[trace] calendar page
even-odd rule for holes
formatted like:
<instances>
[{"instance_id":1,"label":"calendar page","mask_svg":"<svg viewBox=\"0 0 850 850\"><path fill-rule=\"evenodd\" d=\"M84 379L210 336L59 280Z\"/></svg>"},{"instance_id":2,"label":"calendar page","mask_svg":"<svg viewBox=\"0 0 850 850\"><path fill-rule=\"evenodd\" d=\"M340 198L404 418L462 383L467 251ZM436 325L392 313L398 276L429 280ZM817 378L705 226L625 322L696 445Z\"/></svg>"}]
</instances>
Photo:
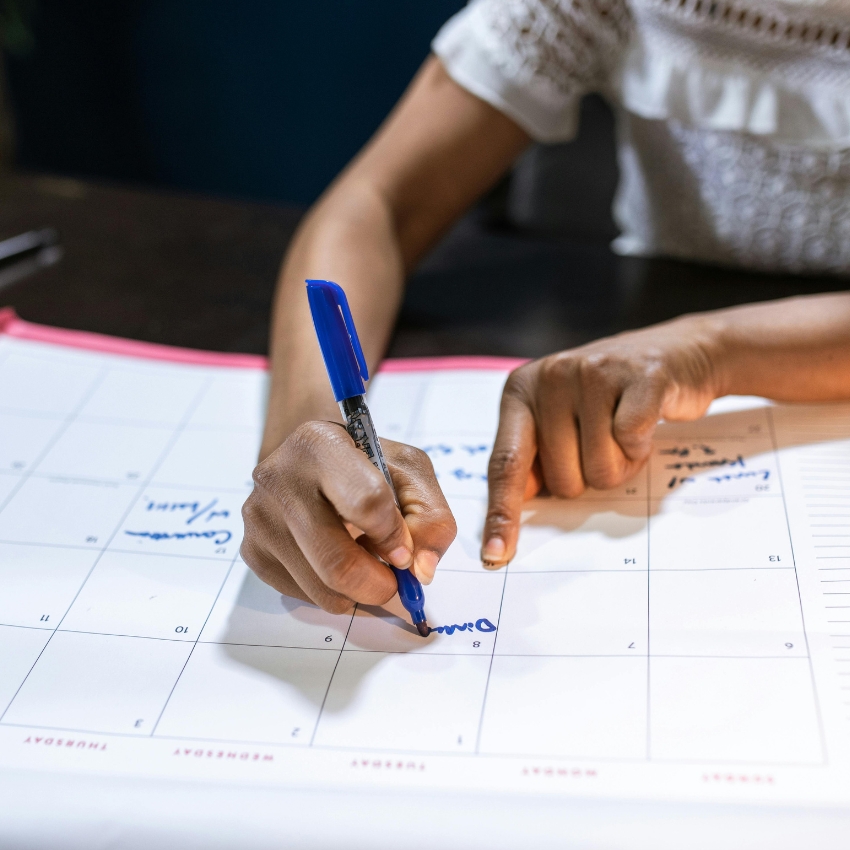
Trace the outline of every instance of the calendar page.
<instances>
[{"instance_id":1,"label":"calendar page","mask_svg":"<svg viewBox=\"0 0 850 850\"><path fill-rule=\"evenodd\" d=\"M625 486L567 501L540 499L526 504L517 557L504 569L484 568L478 556L486 500L487 466L507 364L493 359L389 363L369 387L372 411L380 433L428 452L460 529L426 594L431 636L419 637L396 599L384 607L358 606L338 616L281 595L259 581L240 558L241 506L249 492L263 421L268 380L259 358L207 355L40 328L6 315L0 363L0 767L106 775L133 775L305 787L404 787L634 798L848 804L850 792L850 405L775 406L758 399L726 398L698 423L660 425L649 465Z\"/></svg>"}]
</instances>

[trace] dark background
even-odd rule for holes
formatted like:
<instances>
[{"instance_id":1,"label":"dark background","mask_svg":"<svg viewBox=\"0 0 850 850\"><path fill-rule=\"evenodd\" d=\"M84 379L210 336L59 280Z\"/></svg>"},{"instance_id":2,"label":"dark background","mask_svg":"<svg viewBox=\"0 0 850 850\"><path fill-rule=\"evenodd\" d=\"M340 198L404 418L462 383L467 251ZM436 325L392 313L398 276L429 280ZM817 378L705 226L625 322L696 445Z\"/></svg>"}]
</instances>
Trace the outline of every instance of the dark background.
<instances>
[{"instance_id":1,"label":"dark background","mask_svg":"<svg viewBox=\"0 0 850 850\"><path fill-rule=\"evenodd\" d=\"M16 173L0 178L0 239L34 228L52 226L61 232L63 259L46 267L31 257L27 268L0 268L0 306L13 305L24 319L163 343L226 351L267 352L269 311L280 260L304 210L375 130L427 55L433 35L463 0L306 0L299 2L200 0L0 0L0 26L9 94L17 129ZM846 278L764 275L670 260L617 257L608 246L616 230L609 211L617 179L612 113L601 99L592 96L583 103L580 135L570 144L531 147L495 190L464 217L411 276L390 355L491 354L532 357L689 312L803 293L847 288ZM24 26L10 26L11 12L23 12Z\"/></svg>"},{"instance_id":2,"label":"dark background","mask_svg":"<svg viewBox=\"0 0 850 850\"><path fill-rule=\"evenodd\" d=\"M300 204L310 203L375 130L429 52L430 41L444 21L464 5L462 0L194 0L41 0L21 4L33 41L6 58L9 89L17 124L19 166L28 169L154 185L219 195Z\"/></svg>"}]
</instances>

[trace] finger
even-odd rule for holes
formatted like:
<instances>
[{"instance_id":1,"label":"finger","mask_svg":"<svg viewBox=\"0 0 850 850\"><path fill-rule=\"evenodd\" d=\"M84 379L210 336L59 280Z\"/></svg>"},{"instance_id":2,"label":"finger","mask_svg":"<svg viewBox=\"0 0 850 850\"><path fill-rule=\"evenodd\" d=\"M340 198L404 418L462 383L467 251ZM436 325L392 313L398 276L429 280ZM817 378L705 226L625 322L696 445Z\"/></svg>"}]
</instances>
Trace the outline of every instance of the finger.
<instances>
[{"instance_id":1,"label":"finger","mask_svg":"<svg viewBox=\"0 0 850 850\"><path fill-rule=\"evenodd\" d=\"M354 444L350 436L342 429L331 426L322 445L312 447L317 454L316 472L320 490L341 517L367 535L375 550L385 561L399 568L409 568L413 561L413 541L409 530L396 504L392 490L383 475Z\"/></svg>"},{"instance_id":2,"label":"finger","mask_svg":"<svg viewBox=\"0 0 850 850\"><path fill-rule=\"evenodd\" d=\"M618 485L628 478L634 470L635 464L627 457L614 437L613 428L614 411L618 400L619 388L599 380L594 385L584 385L579 413L581 461L584 479L589 486L600 490L609 489Z\"/></svg>"},{"instance_id":3,"label":"finger","mask_svg":"<svg viewBox=\"0 0 850 850\"><path fill-rule=\"evenodd\" d=\"M538 453L529 472L524 493L524 500L528 500L538 495L541 491L543 487L543 476Z\"/></svg>"},{"instance_id":4,"label":"finger","mask_svg":"<svg viewBox=\"0 0 850 850\"><path fill-rule=\"evenodd\" d=\"M538 400L538 416L537 437L539 444L538 451L542 476L545 486L552 495L562 498L574 498L582 494L585 488L580 455L579 431L570 396L564 391L543 393Z\"/></svg>"},{"instance_id":5,"label":"finger","mask_svg":"<svg viewBox=\"0 0 850 850\"><path fill-rule=\"evenodd\" d=\"M627 458L636 463L643 463L651 452L653 436L660 418L665 392L664 383L647 380L628 385L622 395L614 413L613 428L613 436Z\"/></svg>"},{"instance_id":6,"label":"finger","mask_svg":"<svg viewBox=\"0 0 850 850\"><path fill-rule=\"evenodd\" d=\"M395 578L388 567L355 542L344 525L336 508L319 492L314 498L294 500L285 508L285 519L295 544L319 579L331 590L354 601L366 604L380 605L391 599L397 588ZM303 581L297 563L292 568L297 580ZM305 575L303 580L309 581Z\"/></svg>"},{"instance_id":7,"label":"finger","mask_svg":"<svg viewBox=\"0 0 850 850\"><path fill-rule=\"evenodd\" d=\"M285 595L294 597L313 603L332 613L344 613L352 608L354 601L326 586L307 562L280 516L274 516L262 504L255 491L242 508L245 522L245 536L240 550L243 558L260 579Z\"/></svg>"},{"instance_id":8,"label":"finger","mask_svg":"<svg viewBox=\"0 0 850 850\"><path fill-rule=\"evenodd\" d=\"M385 451L390 460L389 468L405 521L410 531L414 545L413 571L422 584L430 584L433 579L437 565L456 536L457 528L454 518L436 477L432 463L427 454L411 446L385 441Z\"/></svg>"},{"instance_id":9,"label":"finger","mask_svg":"<svg viewBox=\"0 0 850 850\"><path fill-rule=\"evenodd\" d=\"M520 391L514 391L508 383L502 397L498 430L488 468L489 501L483 536L482 559L485 563L496 564L506 563L514 554L518 535L522 502L537 449L534 418Z\"/></svg>"}]
</instances>

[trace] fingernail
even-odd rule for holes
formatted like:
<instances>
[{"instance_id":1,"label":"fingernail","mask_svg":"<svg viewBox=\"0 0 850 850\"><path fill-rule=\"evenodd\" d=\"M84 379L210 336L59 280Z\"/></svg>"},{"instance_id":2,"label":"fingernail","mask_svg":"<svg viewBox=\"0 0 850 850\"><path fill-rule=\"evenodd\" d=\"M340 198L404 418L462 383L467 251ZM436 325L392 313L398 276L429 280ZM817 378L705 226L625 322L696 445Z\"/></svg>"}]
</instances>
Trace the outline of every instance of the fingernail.
<instances>
[{"instance_id":1,"label":"fingernail","mask_svg":"<svg viewBox=\"0 0 850 850\"><path fill-rule=\"evenodd\" d=\"M388 559L391 564L398 568L409 568L413 559L413 555L409 548L404 546L400 546L389 554Z\"/></svg>"},{"instance_id":2,"label":"fingernail","mask_svg":"<svg viewBox=\"0 0 850 850\"><path fill-rule=\"evenodd\" d=\"M485 562L494 563L501 563L505 558L506 548L504 540L498 536L494 536L487 541L482 551L482 558Z\"/></svg>"},{"instance_id":3,"label":"fingernail","mask_svg":"<svg viewBox=\"0 0 850 850\"><path fill-rule=\"evenodd\" d=\"M415 556L413 569L416 576L422 584L428 585L432 582L439 559L438 555L432 551L428 550L422 550Z\"/></svg>"}]
</instances>

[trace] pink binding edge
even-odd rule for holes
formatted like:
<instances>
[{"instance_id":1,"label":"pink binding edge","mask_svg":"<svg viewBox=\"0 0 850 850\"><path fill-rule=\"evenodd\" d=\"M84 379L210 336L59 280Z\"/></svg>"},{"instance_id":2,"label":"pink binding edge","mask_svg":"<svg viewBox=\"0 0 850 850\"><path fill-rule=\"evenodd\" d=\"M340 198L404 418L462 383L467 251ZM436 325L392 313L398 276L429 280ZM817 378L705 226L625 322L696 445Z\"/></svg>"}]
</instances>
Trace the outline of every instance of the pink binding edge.
<instances>
[{"instance_id":1,"label":"pink binding edge","mask_svg":"<svg viewBox=\"0 0 850 850\"><path fill-rule=\"evenodd\" d=\"M0 308L0 333L15 338L117 355L191 365L254 369L267 369L268 359L260 355L205 351L133 340L90 332L64 329L28 322L19 318L12 307ZM395 359L384 361L378 372L389 373L443 370L487 370L506 371L522 364L525 360L513 358L472 356L468 357L440 357Z\"/></svg>"}]
</instances>

